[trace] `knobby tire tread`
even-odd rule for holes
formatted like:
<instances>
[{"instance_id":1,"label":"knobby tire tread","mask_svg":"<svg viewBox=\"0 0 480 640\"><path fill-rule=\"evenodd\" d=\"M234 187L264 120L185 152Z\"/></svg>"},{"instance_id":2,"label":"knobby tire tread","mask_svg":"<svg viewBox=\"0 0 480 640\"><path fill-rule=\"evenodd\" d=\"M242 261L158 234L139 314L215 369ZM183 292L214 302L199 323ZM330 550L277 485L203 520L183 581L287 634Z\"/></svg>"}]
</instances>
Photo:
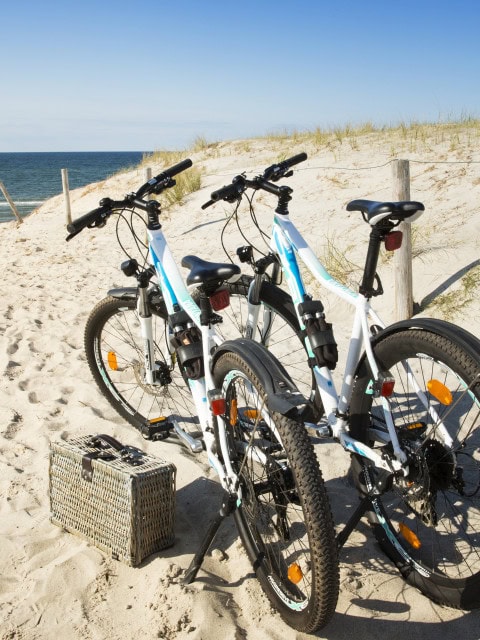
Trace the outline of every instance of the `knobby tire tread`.
<instances>
[{"instance_id":1,"label":"knobby tire tread","mask_svg":"<svg viewBox=\"0 0 480 640\"><path fill-rule=\"evenodd\" d=\"M251 537L240 510L236 510L235 517L240 535L255 569L260 582L276 608L292 627L310 634L327 624L335 610L339 590L338 557L333 518L327 493L310 438L302 425L278 413L269 414L278 428L298 489L308 529L312 562L315 566L315 582L311 602L303 612L292 612L278 597L271 587L254 551L256 543ZM258 390L261 396L265 398L264 388L256 374L247 366L237 354L225 353L217 362L213 373L219 388L227 372L237 369L242 371Z\"/></svg>"}]
</instances>

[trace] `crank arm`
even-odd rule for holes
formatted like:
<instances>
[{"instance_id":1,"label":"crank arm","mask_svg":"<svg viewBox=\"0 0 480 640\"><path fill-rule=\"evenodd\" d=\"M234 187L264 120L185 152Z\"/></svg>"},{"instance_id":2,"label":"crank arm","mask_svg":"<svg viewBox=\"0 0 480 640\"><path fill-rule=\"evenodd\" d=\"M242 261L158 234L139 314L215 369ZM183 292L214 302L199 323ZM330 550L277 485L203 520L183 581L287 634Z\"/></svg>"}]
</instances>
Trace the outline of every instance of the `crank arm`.
<instances>
[{"instance_id":1,"label":"crank arm","mask_svg":"<svg viewBox=\"0 0 480 640\"><path fill-rule=\"evenodd\" d=\"M176 434L186 445L192 452L197 453L203 451L203 445L201 439L194 438L183 429L182 429L178 423L174 418L170 418L170 421L173 426L173 429Z\"/></svg>"}]
</instances>

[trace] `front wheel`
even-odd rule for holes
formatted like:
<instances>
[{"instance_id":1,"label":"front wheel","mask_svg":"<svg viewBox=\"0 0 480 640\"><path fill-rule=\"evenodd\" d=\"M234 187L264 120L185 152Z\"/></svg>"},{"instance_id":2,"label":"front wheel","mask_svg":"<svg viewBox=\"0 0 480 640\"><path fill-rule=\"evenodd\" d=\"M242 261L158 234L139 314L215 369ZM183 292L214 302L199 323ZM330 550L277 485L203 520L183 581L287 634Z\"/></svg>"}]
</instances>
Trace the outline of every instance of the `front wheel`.
<instances>
[{"instance_id":1,"label":"front wheel","mask_svg":"<svg viewBox=\"0 0 480 640\"><path fill-rule=\"evenodd\" d=\"M480 359L450 339L425 330L407 329L382 337L374 347L375 356L383 370L390 370L395 380L394 392L388 403L400 444L409 457L409 475L405 478L396 478L390 490L374 500L371 521L380 544L397 565L406 580L436 602L467 610L480 607ZM380 448L391 455L381 400L374 397L372 375L365 360L357 378L351 403L351 433L361 441ZM374 479L375 471L370 462L355 456L352 465L359 488L368 486L368 474Z\"/></svg>"},{"instance_id":2,"label":"front wheel","mask_svg":"<svg viewBox=\"0 0 480 640\"><path fill-rule=\"evenodd\" d=\"M272 603L289 625L299 630L310 633L324 626L334 613L339 589L338 563L333 520L326 491L311 442L303 426L279 414L267 412L265 389L260 380L239 355L228 352L219 357L213 370L217 387L222 388L226 399L226 419L229 456L240 480L241 502L234 515L241 538L262 586Z\"/></svg>"},{"instance_id":3,"label":"front wheel","mask_svg":"<svg viewBox=\"0 0 480 640\"><path fill-rule=\"evenodd\" d=\"M148 421L153 423L160 418L173 417L184 430L194 433L198 432L198 421L189 389L178 367L174 354L169 346L166 326L167 316L159 313L152 315L155 366L157 374L157 384L148 384L145 379L145 356L135 298L122 299L109 296L97 304L91 312L86 325L84 339L86 358L94 378L101 392L120 415L140 431Z\"/></svg>"}]
</instances>

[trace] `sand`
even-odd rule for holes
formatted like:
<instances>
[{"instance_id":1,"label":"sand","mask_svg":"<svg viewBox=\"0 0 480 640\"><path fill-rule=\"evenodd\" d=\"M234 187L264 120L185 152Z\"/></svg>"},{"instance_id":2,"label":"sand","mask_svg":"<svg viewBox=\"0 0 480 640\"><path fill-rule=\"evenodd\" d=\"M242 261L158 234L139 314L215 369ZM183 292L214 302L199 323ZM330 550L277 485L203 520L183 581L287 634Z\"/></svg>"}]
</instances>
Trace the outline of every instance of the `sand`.
<instances>
[{"instance_id":1,"label":"sand","mask_svg":"<svg viewBox=\"0 0 480 640\"><path fill-rule=\"evenodd\" d=\"M194 457L178 444L146 442L114 412L93 383L83 352L83 330L89 311L110 287L126 284L118 266L123 258L115 240L114 224L99 230L88 230L66 244L64 198L57 195L19 225L14 222L0 225L0 270L2 274L0 350L3 375L0 394L0 639L79 640L153 638L203 640L220 638L295 639L310 637L290 629L270 606L253 575L231 519L225 522L194 584L185 587L181 580L220 497L218 485L203 456ZM219 235L230 207L223 203L202 212L200 206L213 190L241 171L256 171L276 159L307 149L309 158L288 182L296 188L291 215L321 256L332 241L356 265L362 263L369 231L357 213L346 213L345 204L353 198L392 199L390 154L395 143L399 156L425 163L412 163L411 198L424 201L427 211L416 224L413 294L422 314L448 318L480 336L478 289L462 280L464 273L478 274L480 234L480 154L478 144L463 136L455 148L445 139L414 148L373 135L353 144L343 140L315 151L312 145L292 142L286 150L277 139L217 145L191 156L203 172L203 188L164 216L164 231L177 258L192 252L206 259L223 260ZM175 463L177 470L176 544L133 568L112 559L83 540L56 527L49 521L48 458L50 441L93 433L107 433ZM381 553L363 521L340 553L341 590L336 613L331 623L314 637L331 639L358 638L479 638L479 612L468 613L438 606L404 583L391 563ZM344 523L357 497L345 478L349 457L335 444L316 445L338 527ZM102 196L120 197L143 182L143 170L135 170L71 193L74 218L95 207ZM375 303L386 323L394 320L393 260L381 262L379 268L386 294ZM342 352L348 336L345 307L326 298L327 312ZM269 196L257 197L259 217L268 225ZM230 250L243 243L231 228L224 241ZM425 309L425 303L453 292L453 301Z\"/></svg>"}]
</instances>

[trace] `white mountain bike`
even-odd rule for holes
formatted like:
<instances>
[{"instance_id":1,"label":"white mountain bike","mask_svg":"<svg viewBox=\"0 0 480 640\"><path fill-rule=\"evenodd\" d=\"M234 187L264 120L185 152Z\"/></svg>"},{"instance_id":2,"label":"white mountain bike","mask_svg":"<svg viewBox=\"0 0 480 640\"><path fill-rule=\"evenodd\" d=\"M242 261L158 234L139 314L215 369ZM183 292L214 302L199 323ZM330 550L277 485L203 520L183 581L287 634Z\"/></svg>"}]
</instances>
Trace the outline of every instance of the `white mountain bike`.
<instances>
[{"instance_id":1,"label":"white mountain bike","mask_svg":"<svg viewBox=\"0 0 480 640\"><path fill-rule=\"evenodd\" d=\"M190 269L185 285L163 233L159 219L161 208L158 201L144 199L150 194L158 194L175 184L172 177L191 166L187 159L153 178L122 200L102 199L99 207L68 225L68 240L87 227L103 227L113 213L129 225L138 248L146 254L142 265L131 255L121 266L125 275L136 279L136 286L111 290L92 310L85 329L85 348L88 363L99 388L116 411L148 439L180 438L192 453L205 452L225 491L224 500L186 574L185 582L193 581L222 518L233 512L241 537L263 589L285 620L294 628L310 633L326 624L334 612L338 594L338 563L333 522L326 492L310 439L300 421L305 401L282 366L259 344L246 338L224 342L216 329L222 318L216 312L228 304L228 293L222 283L240 273L236 265L207 262L190 255L182 263ZM145 226L140 235L134 231L139 212L146 213L148 242L144 244Z\"/></svg>"},{"instance_id":2,"label":"white mountain bike","mask_svg":"<svg viewBox=\"0 0 480 640\"><path fill-rule=\"evenodd\" d=\"M382 242L392 251L401 245L401 232L394 228L402 221L413 222L425 209L420 202L378 202L358 199L348 204L347 211L359 211L370 228L370 238L361 285L357 293L335 280L320 262L289 216L292 188L275 184L279 179L293 174L290 168L308 157L303 153L271 166L253 180L238 174L230 184L212 193L204 208L220 200L238 204L231 217L240 227L239 204L248 191L264 190L277 198L268 252L255 261L251 244L238 249L240 261L252 264L255 274L229 285L231 293L236 294L236 317L229 311L239 333L263 343L283 363L300 390L309 398L309 407L302 416L318 435L332 437L351 455L353 476L361 498L360 506L336 539L341 547L361 516L366 513L380 544L408 582L435 601L463 609L480 607L480 343L473 335L450 323L421 317L385 326L371 306L371 298L384 293L376 269ZM323 303L312 298L303 280L297 258L319 284L352 306L352 329L340 391L336 391L332 373L337 363L337 349L331 324L326 322ZM263 236L253 211L253 197L249 197L251 218ZM277 286L283 274L289 293Z\"/></svg>"}]
</instances>

